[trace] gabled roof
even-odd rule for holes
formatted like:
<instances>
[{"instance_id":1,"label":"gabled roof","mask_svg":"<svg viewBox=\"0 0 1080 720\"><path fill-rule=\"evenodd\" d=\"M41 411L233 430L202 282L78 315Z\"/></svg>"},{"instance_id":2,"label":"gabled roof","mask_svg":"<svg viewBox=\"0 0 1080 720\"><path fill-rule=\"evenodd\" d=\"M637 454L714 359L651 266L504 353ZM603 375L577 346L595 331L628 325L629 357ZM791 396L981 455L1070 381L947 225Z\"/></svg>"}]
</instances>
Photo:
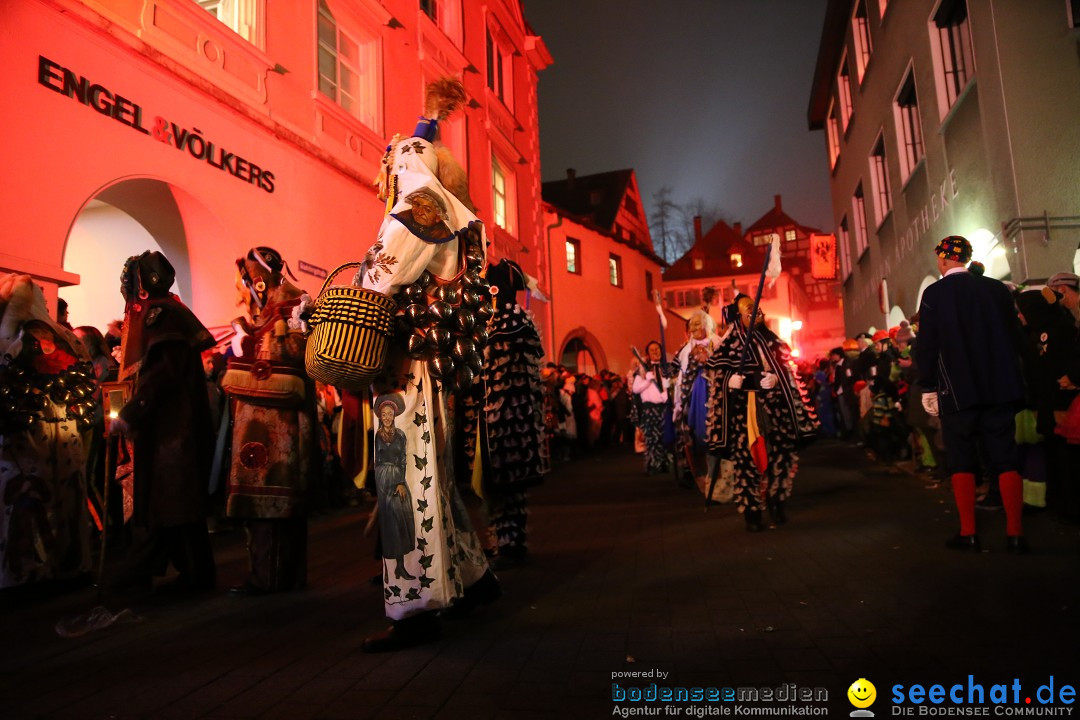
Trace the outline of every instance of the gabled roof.
<instances>
[{"instance_id":1,"label":"gabled roof","mask_svg":"<svg viewBox=\"0 0 1080 720\"><path fill-rule=\"evenodd\" d=\"M678 280L747 274L759 272L764 260L764 250L754 247L732 228L722 221L717 223L663 273L663 280L667 282ZM741 255L742 266L735 266L731 260L731 254ZM695 261L700 261L701 269L695 269Z\"/></svg>"},{"instance_id":2,"label":"gabled roof","mask_svg":"<svg viewBox=\"0 0 1080 720\"><path fill-rule=\"evenodd\" d=\"M570 177L555 181L542 182L542 199L558 209L596 227L600 230L611 233L614 229L615 219L629 185L633 169L626 169L590 175Z\"/></svg>"},{"instance_id":3,"label":"gabled roof","mask_svg":"<svg viewBox=\"0 0 1080 720\"><path fill-rule=\"evenodd\" d=\"M760 231L771 230L778 228L793 227L805 234L821 233L819 229L800 224L783 211L781 203L780 196L775 196L775 202L772 208L746 229L745 236L751 238Z\"/></svg>"}]
</instances>

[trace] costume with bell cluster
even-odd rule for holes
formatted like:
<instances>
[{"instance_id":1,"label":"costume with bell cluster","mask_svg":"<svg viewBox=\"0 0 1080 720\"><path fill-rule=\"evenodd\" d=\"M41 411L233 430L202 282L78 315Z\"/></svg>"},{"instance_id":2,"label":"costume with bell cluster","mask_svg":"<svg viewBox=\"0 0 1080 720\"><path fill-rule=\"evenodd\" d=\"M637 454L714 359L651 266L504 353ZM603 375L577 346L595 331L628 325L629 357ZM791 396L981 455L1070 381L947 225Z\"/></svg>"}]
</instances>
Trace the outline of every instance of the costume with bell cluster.
<instances>
[{"instance_id":1,"label":"costume with bell cluster","mask_svg":"<svg viewBox=\"0 0 1080 720\"><path fill-rule=\"evenodd\" d=\"M731 460L734 467L734 499L749 528L759 529L762 508L769 507L775 521L783 522L783 504L790 495L798 461L797 449L817 435L818 424L801 385L790 370L790 348L761 322L747 340L747 330L739 319L736 304L728 307L729 317L733 320L707 363L710 390L708 404L708 442L710 451ZM744 348L749 341L749 350L741 370L742 387L732 388L731 376L739 374ZM775 377L775 385L765 388L772 382L762 380L767 373ZM745 295L739 300L750 301Z\"/></svg>"},{"instance_id":2,"label":"costume with bell cluster","mask_svg":"<svg viewBox=\"0 0 1080 720\"><path fill-rule=\"evenodd\" d=\"M436 123L465 98L460 84L453 80L428 90L428 107L414 137L393 139L386 153L380 184L389 209L354 283L396 298L398 306L394 342L384 373L372 385L378 399L372 413L374 427L380 428L379 410L389 399L396 407L392 427L401 433L385 431L384 447L376 459L377 475L387 482L378 485L380 530L383 538L384 603L387 616L396 621L392 634L368 640L367 649L380 649L403 638L406 619L450 607L489 571L487 561L454 482L452 455L453 427L447 405L450 394L470 386L482 367L482 352L488 338L484 325L491 312L487 284L482 275L485 262L484 228L468 205L446 185L452 157L433 144ZM393 513L383 510L399 504L387 496L389 490L408 498L409 505ZM412 537L400 538L402 529L413 529Z\"/></svg>"},{"instance_id":3,"label":"costume with bell cluster","mask_svg":"<svg viewBox=\"0 0 1080 720\"><path fill-rule=\"evenodd\" d=\"M90 521L88 516L83 433L91 427L96 406L93 367L79 339L49 316L41 289L26 275L0 274L0 443L0 589L44 580L72 578L90 569Z\"/></svg>"}]
</instances>

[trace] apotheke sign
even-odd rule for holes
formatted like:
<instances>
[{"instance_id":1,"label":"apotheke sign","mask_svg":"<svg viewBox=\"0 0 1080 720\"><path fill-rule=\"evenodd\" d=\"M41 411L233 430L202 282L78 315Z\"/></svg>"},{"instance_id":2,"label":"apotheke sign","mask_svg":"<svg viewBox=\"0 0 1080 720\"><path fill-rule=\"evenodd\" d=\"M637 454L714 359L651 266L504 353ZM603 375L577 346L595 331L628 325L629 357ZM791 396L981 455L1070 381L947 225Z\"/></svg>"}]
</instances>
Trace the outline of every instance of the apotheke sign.
<instances>
[{"instance_id":1,"label":"apotheke sign","mask_svg":"<svg viewBox=\"0 0 1080 720\"><path fill-rule=\"evenodd\" d=\"M229 152L204 138L198 128L183 128L161 116L154 116L151 130L143 126L143 107L107 89L44 57L39 55L38 82L45 87L72 99L143 134L187 153L196 160L204 160L211 166L270 193L274 192L274 173L264 169L240 156Z\"/></svg>"}]
</instances>

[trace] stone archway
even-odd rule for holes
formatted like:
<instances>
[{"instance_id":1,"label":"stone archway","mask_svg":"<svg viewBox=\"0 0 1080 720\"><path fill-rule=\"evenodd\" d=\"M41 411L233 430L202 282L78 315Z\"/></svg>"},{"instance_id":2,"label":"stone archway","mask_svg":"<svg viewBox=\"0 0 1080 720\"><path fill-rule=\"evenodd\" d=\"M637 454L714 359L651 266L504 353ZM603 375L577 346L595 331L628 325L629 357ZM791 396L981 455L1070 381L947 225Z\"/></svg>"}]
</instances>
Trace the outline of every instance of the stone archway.
<instances>
[{"instance_id":1,"label":"stone archway","mask_svg":"<svg viewBox=\"0 0 1080 720\"><path fill-rule=\"evenodd\" d=\"M172 289L209 327L222 319L209 315L232 311L232 276L236 269L229 262L225 232L219 220L195 197L183 189L161 179L146 177L130 177L116 180L94 193L82 207L70 225L62 256L63 269L81 276L80 284L60 289L59 296L68 301L70 321L75 325L91 325L104 331L109 322L123 317L124 304L119 291L120 274L126 258L150 250L160 250L175 268L176 280ZM207 258L210 246L226 252L225 260Z\"/></svg>"},{"instance_id":2,"label":"stone archway","mask_svg":"<svg viewBox=\"0 0 1080 720\"><path fill-rule=\"evenodd\" d=\"M177 279L172 291L189 303L192 290L187 238L183 220L170 186L163 181L146 178L121 180L100 190L83 206L70 227L63 251L63 268L80 276L81 283L60 289L59 295L68 302L72 325L92 325L104 331L110 321L123 317L124 304L119 291L119 276L127 257L149 250L163 252L176 269Z\"/></svg>"},{"instance_id":3,"label":"stone archway","mask_svg":"<svg viewBox=\"0 0 1080 720\"><path fill-rule=\"evenodd\" d=\"M594 375L599 371L608 367L606 358L602 346L597 338L584 327L580 327L569 332L562 342L558 356L560 364L573 371Z\"/></svg>"}]
</instances>

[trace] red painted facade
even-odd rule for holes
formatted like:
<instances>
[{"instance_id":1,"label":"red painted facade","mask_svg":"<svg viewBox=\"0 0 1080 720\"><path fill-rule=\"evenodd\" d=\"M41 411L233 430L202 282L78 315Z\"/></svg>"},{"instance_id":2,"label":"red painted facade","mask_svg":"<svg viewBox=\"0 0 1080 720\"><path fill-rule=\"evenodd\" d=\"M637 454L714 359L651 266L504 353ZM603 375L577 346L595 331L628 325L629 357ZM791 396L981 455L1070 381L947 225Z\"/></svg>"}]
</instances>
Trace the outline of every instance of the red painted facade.
<instances>
[{"instance_id":1,"label":"red painted facade","mask_svg":"<svg viewBox=\"0 0 1080 720\"><path fill-rule=\"evenodd\" d=\"M732 227L721 221L702 235L700 221L695 222L695 244L663 274L666 306L685 319L695 310L702 308L702 289L712 287L719 291L708 310L719 322L721 305L732 301L738 291L753 297L756 291L764 258L764 248L775 237L780 240L782 272L773 285L767 283L762 295L761 305L772 328L808 359L826 355L829 349L840 344L843 339L843 312L836 281L815 280L810 273L810 240L819 230L799 224L783 211L780 196L775 196L774 207L744 230L739 222Z\"/></svg>"},{"instance_id":2,"label":"red painted facade","mask_svg":"<svg viewBox=\"0 0 1080 720\"><path fill-rule=\"evenodd\" d=\"M469 172L471 195L498 249L535 275L543 253L536 74L552 61L544 45L524 21L521 1L403 0L234 0L220 3L223 22L192 0L0 0L0 90L13 106L0 117L8 181L0 198L4 227L0 241L0 271L30 272L44 286L51 303L57 291L70 302L71 323L101 326L122 313L117 279L126 256L160 247L178 268L176 290L208 326L223 326L236 314L233 261L254 244L280 249L305 290L317 291L325 271L363 257L384 212L371 185L389 137L413 132L427 81L447 74L463 80L469 105L444 124L442 138Z\"/></svg>"},{"instance_id":3,"label":"red painted facade","mask_svg":"<svg viewBox=\"0 0 1080 720\"><path fill-rule=\"evenodd\" d=\"M545 247L544 270L540 278L541 287L550 289L551 302L534 305L535 316L547 312L546 325L554 330L543 336L548 356L572 369L591 373L605 368L621 374L629 369L633 345L644 353L647 342L660 338L660 319L652 297L660 290L660 272L663 262L654 251L635 176L632 169L579 177L570 170L566 179L543 183ZM670 325L666 333L668 353L682 344L685 328Z\"/></svg>"}]
</instances>

